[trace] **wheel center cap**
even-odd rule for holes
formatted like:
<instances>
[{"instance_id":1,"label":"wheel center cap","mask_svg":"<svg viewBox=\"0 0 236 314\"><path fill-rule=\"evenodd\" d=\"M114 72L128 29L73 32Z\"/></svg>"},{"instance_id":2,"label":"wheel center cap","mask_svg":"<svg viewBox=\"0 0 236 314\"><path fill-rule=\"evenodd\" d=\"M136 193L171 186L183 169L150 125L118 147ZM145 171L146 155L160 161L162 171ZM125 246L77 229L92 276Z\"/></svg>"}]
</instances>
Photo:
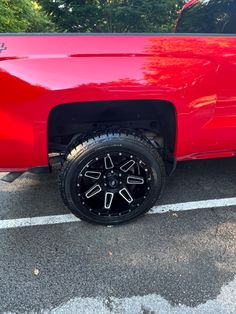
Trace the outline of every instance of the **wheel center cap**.
<instances>
[{"instance_id":1,"label":"wheel center cap","mask_svg":"<svg viewBox=\"0 0 236 314\"><path fill-rule=\"evenodd\" d=\"M113 174L109 173L107 176L107 182L109 186L109 187L114 189L118 187L120 185L119 181L119 177L118 174L114 173Z\"/></svg>"},{"instance_id":2,"label":"wheel center cap","mask_svg":"<svg viewBox=\"0 0 236 314\"><path fill-rule=\"evenodd\" d=\"M112 179L109 183L110 186L112 187L116 187L118 183L118 182L115 178L113 181Z\"/></svg>"}]
</instances>

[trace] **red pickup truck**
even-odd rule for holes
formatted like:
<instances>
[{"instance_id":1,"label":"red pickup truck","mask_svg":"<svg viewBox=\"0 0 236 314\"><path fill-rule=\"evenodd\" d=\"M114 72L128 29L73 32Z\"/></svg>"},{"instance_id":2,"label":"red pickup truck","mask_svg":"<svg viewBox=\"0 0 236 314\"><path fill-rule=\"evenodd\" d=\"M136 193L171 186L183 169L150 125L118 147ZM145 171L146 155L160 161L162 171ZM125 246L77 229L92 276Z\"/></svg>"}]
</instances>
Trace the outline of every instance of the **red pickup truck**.
<instances>
[{"instance_id":1,"label":"red pickup truck","mask_svg":"<svg viewBox=\"0 0 236 314\"><path fill-rule=\"evenodd\" d=\"M185 160L236 156L236 0L194 0L185 5L179 16L175 34L26 34L0 34L0 171L14 173L50 171L49 158L51 153L61 154L64 161L59 177L59 184L63 200L73 213L84 220L104 224L114 224L130 220L144 213L154 205L162 191L166 176L174 170L176 162Z\"/></svg>"}]
</instances>

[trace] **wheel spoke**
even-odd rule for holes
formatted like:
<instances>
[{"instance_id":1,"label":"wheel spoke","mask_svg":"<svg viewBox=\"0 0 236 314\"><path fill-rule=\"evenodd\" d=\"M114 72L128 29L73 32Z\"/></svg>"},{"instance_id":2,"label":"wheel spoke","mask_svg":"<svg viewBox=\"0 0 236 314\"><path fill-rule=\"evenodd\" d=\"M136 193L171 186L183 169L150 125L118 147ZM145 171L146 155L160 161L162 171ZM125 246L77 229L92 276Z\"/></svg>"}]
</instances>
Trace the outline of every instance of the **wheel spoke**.
<instances>
[{"instance_id":1,"label":"wheel spoke","mask_svg":"<svg viewBox=\"0 0 236 314\"><path fill-rule=\"evenodd\" d=\"M114 193L110 192L106 192L105 195L104 204L104 208L106 209L110 209L111 207L112 202L114 197Z\"/></svg>"},{"instance_id":2,"label":"wheel spoke","mask_svg":"<svg viewBox=\"0 0 236 314\"><path fill-rule=\"evenodd\" d=\"M114 165L111 157L108 153L106 157L104 157L105 170L106 169L110 169L114 168Z\"/></svg>"},{"instance_id":3,"label":"wheel spoke","mask_svg":"<svg viewBox=\"0 0 236 314\"><path fill-rule=\"evenodd\" d=\"M85 177L86 177L97 180L100 178L101 174L101 172L97 171L86 171L85 173Z\"/></svg>"},{"instance_id":4,"label":"wheel spoke","mask_svg":"<svg viewBox=\"0 0 236 314\"><path fill-rule=\"evenodd\" d=\"M129 161L122 165L120 168L123 172L127 172L128 171L134 166L135 162L134 160L129 160Z\"/></svg>"},{"instance_id":5,"label":"wheel spoke","mask_svg":"<svg viewBox=\"0 0 236 314\"><path fill-rule=\"evenodd\" d=\"M124 188L120 190L119 193L129 204L133 202L133 199L129 192L126 188Z\"/></svg>"},{"instance_id":6,"label":"wheel spoke","mask_svg":"<svg viewBox=\"0 0 236 314\"><path fill-rule=\"evenodd\" d=\"M131 175L127 177L127 183L133 185L144 184L144 180L143 178L138 176L133 176Z\"/></svg>"},{"instance_id":7,"label":"wheel spoke","mask_svg":"<svg viewBox=\"0 0 236 314\"><path fill-rule=\"evenodd\" d=\"M86 198L90 198L94 196L100 192L101 192L102 189L101 189L100 185L96 184L97 185L93 185L85 194Z\"/></svg>"}]
</instances>

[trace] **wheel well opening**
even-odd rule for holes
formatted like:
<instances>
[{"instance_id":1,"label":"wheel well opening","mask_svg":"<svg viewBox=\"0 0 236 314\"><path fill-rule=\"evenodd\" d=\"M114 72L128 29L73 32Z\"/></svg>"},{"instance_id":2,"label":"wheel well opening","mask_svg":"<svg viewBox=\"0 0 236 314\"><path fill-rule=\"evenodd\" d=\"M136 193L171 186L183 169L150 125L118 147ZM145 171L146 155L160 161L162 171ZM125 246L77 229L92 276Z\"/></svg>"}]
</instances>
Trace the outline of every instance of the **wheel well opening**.
<instances>
[{"instance_id":1,"label":"wheel well opening","mask_svg":"<svg viewBox=\"0 0 236 314\"><path fill-rule=\"evenodd\" d=\"M97 130L122 128L120 129L133 129L140 130L162 147L165 154L165 160L172 160L174 152L176 136L176 119L175 108L173 104L167 101L159 100L125 100L123 101L110 101L86 102L63 104L54 107L50 113L48 123L48 130L49 152L58 152L63 151L75 135L84 134Z\"/></svg>"}]
</instances>

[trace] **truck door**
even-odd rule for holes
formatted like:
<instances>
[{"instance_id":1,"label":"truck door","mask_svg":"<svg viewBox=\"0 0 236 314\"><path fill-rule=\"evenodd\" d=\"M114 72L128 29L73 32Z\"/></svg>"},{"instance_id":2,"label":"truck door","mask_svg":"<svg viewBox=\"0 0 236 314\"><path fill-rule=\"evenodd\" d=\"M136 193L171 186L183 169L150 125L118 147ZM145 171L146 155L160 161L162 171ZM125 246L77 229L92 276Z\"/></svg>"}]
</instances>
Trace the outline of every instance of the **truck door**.
<instances>
[{"instance_id":1,"label":"truck door","mask_svg":"<svg viewBox=\"0 0 236 314\"><path fill-rule=\"evenodd\" d=\"M176 26L176 32L193 34L194 33L199 36L209 36L211 42L214 41L216 47L214 51L208 51L207 43L205 48L207 56L219 66L214 81L214 90L216 98L215 113L211 120L205 125L203 132L207 138L207 146L214 151L236 151L236 0L191 0L182 10Z\"/></svg>"}]
</instances>

